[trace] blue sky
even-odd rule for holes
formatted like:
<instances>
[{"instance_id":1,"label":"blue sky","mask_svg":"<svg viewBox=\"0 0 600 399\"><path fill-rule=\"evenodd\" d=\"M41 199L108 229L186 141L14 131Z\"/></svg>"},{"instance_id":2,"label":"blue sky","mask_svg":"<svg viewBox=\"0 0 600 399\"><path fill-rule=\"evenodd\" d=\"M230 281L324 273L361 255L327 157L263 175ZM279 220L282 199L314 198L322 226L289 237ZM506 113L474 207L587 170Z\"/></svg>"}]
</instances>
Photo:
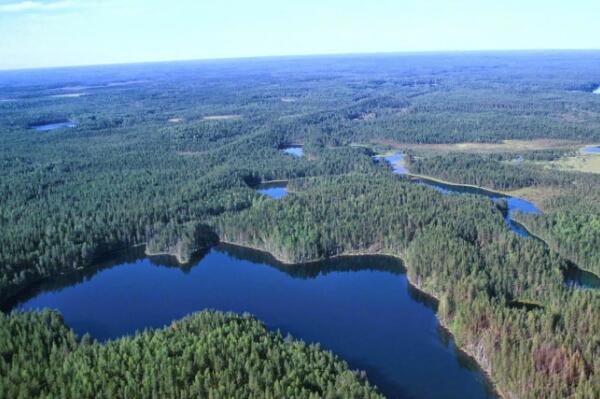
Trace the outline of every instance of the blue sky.
<instances>
[{"instance_id":1,"label":"blue sky","mask_svg":"<svg viewBox=\"0 0 600 399\"><path fill-rule=\"evenodd\" d=\"M0 0L0 69L174 60L284 55L385 52L515 49L600 49L600 0L318 0L289 1L281 0Z\"/></svg>"}]
</instances>

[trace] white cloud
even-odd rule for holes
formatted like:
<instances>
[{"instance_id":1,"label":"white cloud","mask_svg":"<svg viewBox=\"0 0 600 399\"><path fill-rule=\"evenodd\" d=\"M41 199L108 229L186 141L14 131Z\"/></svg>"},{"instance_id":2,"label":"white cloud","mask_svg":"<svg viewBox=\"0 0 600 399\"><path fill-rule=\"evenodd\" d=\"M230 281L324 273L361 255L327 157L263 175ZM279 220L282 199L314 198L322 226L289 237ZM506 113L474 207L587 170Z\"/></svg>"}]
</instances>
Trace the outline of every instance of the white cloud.
<instances>
[{"instance_id":1,"label":"white cloud","mask_svg":"<svg viewBox=\"0 0 600 399\"><path fill-rule=\"evenodd\" d=\"M75 1L69 0L61 0L49 2L35 1L28 0L24 1L16 2L5 4L0 4L0 13L15 13L33 11L44 11L61 10L73 8L77 5Z\"/></svg>"}]
</instances>

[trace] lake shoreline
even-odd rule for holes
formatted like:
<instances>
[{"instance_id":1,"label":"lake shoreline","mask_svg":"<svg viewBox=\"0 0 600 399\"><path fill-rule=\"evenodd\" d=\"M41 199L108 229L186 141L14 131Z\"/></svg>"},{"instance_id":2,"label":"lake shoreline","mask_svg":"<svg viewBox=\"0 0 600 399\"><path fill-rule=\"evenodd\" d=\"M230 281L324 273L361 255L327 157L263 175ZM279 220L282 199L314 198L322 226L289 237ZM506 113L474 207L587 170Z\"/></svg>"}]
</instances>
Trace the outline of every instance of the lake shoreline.
<instances>
[{"instance_id":1,"label":"lake shoreline","mask_svg":"<svg viewBox=\"0 0 600 399\"><path fill-rule=\"evenodd\" d=\"M288 266L299 266L308 265L326 260L340 258L356 256L367 256L372 255L393 257L400 260L406 272L406 278L411 287L417 290L424 295L432 299L439 304L439 299L435 294L424 291L421 286L411 279L408 273L407 263L403 257L397 254L378 251L367 251L345 252L328 257L323 257L300 263L294 262L281 258L267 250L253 245L223 240L218 242L225 244L258 251L267 254L281 264ZM440 325L454 340L457 349L476 363L492 389L499 399L508 399L510 396L504 394L492 377L491 370L483 366L480 360L487 361L487 359L478 359L475 353L468 348L458 345L457 340L447 324L439 318L436 311L436 318Z\"/></svg>"},{"instance_id":2,"label":"lake shoreline","mask_svg":"<svg viewBox=\"0 0 600 399\"><path fill-rule=\"evenodd\" d=\"M427 175L416 174L411 172L407 172L404 176L415 179L420 179L455 187L464 187L476 189L492 194L495 194L507 197L514 198L518 198L508 192L498 190L476 185L463 183L457 183L445 180ZM526 198L525 199L530 202L538 208L540 208L538 204Z\"/></svg>"},{"instance_id":3,"label":"lake shoreline","mask_svg":"<svg viewBox=\"0 0 600 399\"><path fill-rule=\"evenodd\" d=\"M261 252L271 257L273 260L282 265L293 267L309 266L316 263L327 260L351 257L370 256L384 256L399 259L402 263L402 267L409 285L420 293L433 300L436 304L439 303L439 299L435 294L424 291L420 285L411 279L408 273L407 263L402 255L376 250L371 251L367 250L340 253L332 256L315 259L300 263L296 262L292 262L287 259L282 258L267 250L260 247L227 240L219 240L218 244L211 247L212 249L220 244L226 244L241 248L245 248ZM468 348L463 346L459 346L454 335L447 324L437 316L437 312L434 312L440 327L454 340L457 350L469 358L477 365L489 386L498 397L500 399L505 399L510 397L503 393L494 380L490 369L483 366L482 362L487 362L487 359L481 359L473 351ZM136 244L103 253L101 258L106 258L125 250L146 246L146 242ZM96 267L102 262L100 261L87 266L80 267L74 270L61 273L60 277ZM180 265L185 265L185 263L181 263L175 255L168 253L149 253L144 248L144 255L150 259L154 256L170 256L176 259ZM24 289L2 301L3 304L8 303L26 290ZM35 284L39 284L52 279L57 276L49 276L38 280Z\"/></svg>"}]
</instances>

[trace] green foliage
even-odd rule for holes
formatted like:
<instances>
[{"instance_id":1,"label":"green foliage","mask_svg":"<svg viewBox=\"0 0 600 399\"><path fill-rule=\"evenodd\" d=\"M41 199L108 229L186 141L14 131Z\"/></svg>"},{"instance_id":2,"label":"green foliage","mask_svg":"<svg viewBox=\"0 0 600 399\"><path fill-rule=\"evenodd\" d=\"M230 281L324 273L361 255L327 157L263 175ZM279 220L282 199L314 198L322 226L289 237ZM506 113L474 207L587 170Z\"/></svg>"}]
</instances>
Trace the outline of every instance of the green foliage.
<instances>
[{"instance_id":1,"label":"green foliage","mask_svg":"<svg viewBox=\"0 0 600 399\"><path fill-rule=\"evenodd\" d=\"M463 153L449 153L447 154L416 158L412 157L407 157L407 165L411 173L430 176L457 183L467 184L491 188L499 190L512 190L536 185L557 186L571 184L576 177L575 173L558 173L538 167L530 163L518 163L505 161L503 155L486 155Z\"/></svg>"},{"instance_id":2,"label":"green foliage","mask_svg":"<svg viewBox=\"0 0 600 399\"><path fill-rule=\"evenodd\" d=\"M218 233L227 240L267 250L287 261L298 262L346 253L390 253L405 258L409 279L422 290L440 299L440 317L455 335L459 343L476 357L478 361L492 372L492 377L505 393L522 398L595 397L599 394L600 363L596 355L598 343L594 335L600 326L600 297L594 292L573 290L565 286L564 276L569 264L539 240L521 237L511 232L503 221L501 211L489 200L475 196L446 196L396 177L383 174L379 176L367 175L352 175L291 181L292 194L279 201L256 201L251 208L237 213L221 215L216 222ZM513 304L522 301L536 303L537 307L518 307Z\"/></svg>"},{"instance_id":3,"label":"green foliage","mask_svg":"<svg viewBox=\"0 0 600 399\"><path fill-rule=\"evenodd\" d=\"M159 225L155 226L155 232L146 246L146 253L150 255L157 254L168 254L177 257L178 261L183 264L188 263L193 255L198 253L207 251L210 247L218 242L219 238L208 226L199 224L192 222L182 225L175 225L171 223L164 225Z\"/></svg>"},{"instance_id":4,"label":"green foliage","mask_svg":"<svg viewBox=\"0 0 600 399\"><path fill-rule=\"evenodd\" d=\"M600 52L521 52L330 58L312 57L275 60L233 61L4 72L0 73L0 98L16 101L0 101L0 300L5 300L41 280L80 270L120 248L147 243L150 250L175 251L184 256L208 244L209 231L197 232L196 226L213 226L223 239L265 248L288 261L312 260L341 253L388 252L405 257L412 281L441 299L440 315L464 346L489 368L502 390L520 397L600 397L598 295L565 289L561 276L566 263L538 241L518 239L503 223L501 212L489 201L471 196L447 197L390 176L388 170L372 163L369 150L349 144L496 142L508 139L548 138L600 142L600 96L590 94L600 81ZM345 369L315 350L268 335L253 322L228 316L195 316L182 323L184 331L152 331L102 345L78 340L50 313L2 317L0 396L130 397L143 392L143 396L282 397L307 396L358 397L372 394ZM544 152L409 160L411 169L455 181L503 189L542 185L575 192L548 201L544 216L526 218L527 225L562 254L593 270L599 270L598 180L576 174L558 174L510 160L519 156L529 160L557 158L558 152ZM256 194L251 186L261 180L290 179L291 196L276 202ZM250 349L264 340L266 346L299 359L256 364L263 354ZM35 124L72 120L77 127L41 133L31 129ZM304 143L305 158L286 156L279 148L290 143ZM544 309L525 311L507 305L519 300L538 302ZM78 98L54 97L74 89L86 94ZM239 358L232 342L250 357Z\"/></svg>"},{"instance_id":5,"label":"green foliage","mask_svg":"<svg viewBox=\"0 0 600 399\"><path fill-rule=\"evenodd\" d=\"M175 322L161 330L149 330L116 340L103 343L92 341L86 335L80 340L63 325L61 317L54 311L15 313L9 316L0 315L0 398L65 397L89 398L110 397L146 398L150 397L265 398L297 397L306 398L380 398L374 388L365 381L363 376L349 370L347 364L315 345L311 345L267 331L263 325L251 317L212 312L197 313Z\"/></svg>"}]
</instances>

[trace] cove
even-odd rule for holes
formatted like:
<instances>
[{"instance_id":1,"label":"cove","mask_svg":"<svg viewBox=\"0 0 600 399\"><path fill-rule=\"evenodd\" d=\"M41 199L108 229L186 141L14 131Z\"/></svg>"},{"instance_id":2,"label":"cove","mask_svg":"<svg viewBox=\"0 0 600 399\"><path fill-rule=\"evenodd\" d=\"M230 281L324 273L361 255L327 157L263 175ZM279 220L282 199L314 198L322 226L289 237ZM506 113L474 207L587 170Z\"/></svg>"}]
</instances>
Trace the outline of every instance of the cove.
<instances>
[{"instance_id":1,"label":"cove","mask_svg":"<svg viewBox=\"0 0 600 399\"><path fill-rule=\"evenodd\" d=\"M207 309L250 313L266 323L267 327L309 342L319 342L324 349L330 350L348 362L351 368L365 370L371 383L377 385L382 393L390 398L438 399L445 398L496 398L482 372L473 361L458 350L452 338L440 325L436 318L435 303L408 284L402 263L398 259L382 256L344 257L318 263L292 266L282 265L265 253L227 245L220 245L186 268L177 267L166 258L146 258L141 247L124 252L109 261L75 275L63 276L35 287L16 303L6 305L12 309L27 310L46 308L58 309L63 315L65 322L79 334L89 333L98 340L111 339L151 327L161 327L192 312Z\"/></svg>"}]
</instances>

